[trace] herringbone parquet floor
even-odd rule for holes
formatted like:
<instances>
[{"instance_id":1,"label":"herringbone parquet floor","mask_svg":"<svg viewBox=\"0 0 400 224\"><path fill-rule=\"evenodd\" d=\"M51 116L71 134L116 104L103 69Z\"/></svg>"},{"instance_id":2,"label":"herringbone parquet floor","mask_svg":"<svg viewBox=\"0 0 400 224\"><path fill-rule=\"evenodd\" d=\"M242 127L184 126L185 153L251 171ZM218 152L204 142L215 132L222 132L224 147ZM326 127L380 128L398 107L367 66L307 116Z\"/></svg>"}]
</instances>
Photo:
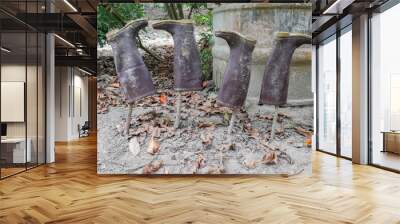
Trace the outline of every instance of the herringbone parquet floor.
<instances>
[{"instance_id":1,"label":"herringbone parquet floor","mask_svg":"<svg viewBox=\"0 0 400 224\"><path fill-rule=\"evenodd\" d=\"M349 161L316 152L313 159L313 175L308 178L267 176L203 177L192 176L188 177L162 177L98 176L96 172L96 140L94 136L80 141L57 145L56 163L40 167L7 179L0 181L0 223L158 223L176 224L181 223L210 223L214 224L227 223L366 223L377 224L400 223L400 175L371 167L352 165Z\"/></svg>"}]
</instances>

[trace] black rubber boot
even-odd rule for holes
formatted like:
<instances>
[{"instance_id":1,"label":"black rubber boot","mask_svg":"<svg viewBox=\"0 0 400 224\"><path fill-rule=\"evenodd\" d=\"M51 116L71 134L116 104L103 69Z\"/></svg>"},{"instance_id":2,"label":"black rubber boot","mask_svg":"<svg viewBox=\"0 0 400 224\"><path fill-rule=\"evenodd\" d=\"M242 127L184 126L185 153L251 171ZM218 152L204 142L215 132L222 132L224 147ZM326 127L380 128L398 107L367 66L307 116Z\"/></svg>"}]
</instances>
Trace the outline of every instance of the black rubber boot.
<instances>
[{"instance_id":1,"label":"black rubber boot","mask_svg":"<svg viewBox=\"0 0 400 224\"><path fill-rule=\"evenodd\" d=\"M289 82L289 69L293 54L296 48L297 48L304 44L311 44L311 36L303 34L299 34L283 32L280 32L276 34L275 46L270 57L268 59L265 72L263 78L259 103L260 104L274 105L279 106L287 103L288 88Z\"/></svg>"},{"instance_id":2,"label":"black rubber boot","mask_svg":"<svg viewBox=\"0 0 400 224\"><path fill-rule=\"evenodd\" d=\"M246 99L250 79L252 55L256 42L256 41L245 37L237 32L223 31L216 31L215 36L225 39L230 48L230 52L229 61L224 73L223 82L217 97L217 104L228 107L233 109L227 132L228 143L229 147L234 147L232 134L236 119L237 114L244 104Z\"/></svg>"},{"instance_id":3,"label":"black rubber boot","mask_svg":"<svg viewBox=\"0 0 400 224\"><path fill-rule=\"evenodd\" d=\"M168 32L172 35L174 42L174 89L177 91L189 91L198 90L202 89L202 74L200 58L199 53L196 42L194 36L194 27L192 22L187 20L166 20L153 24L153 29L159 29L164 30Z\"/></svg>"},{"instance_id":4,"label":"black rubber boot","mask_svg":"<svg viewBox=\"0 0 400 224\"><path fill-rule=\"evenodd\" d=\"M229 61L224 73L224 79L221 87L219 91L217 99L217 103L223 106L226 106L235 109L240 109L244 105L246 98L248 90L250 78L251 69L252 53L255 47L256 41L245 37L237 32L220 31L216 31L215 36L225 39L228 44L230 48L230 52Z\"/></svg>"},{"instance_id":5,"label":"black rubber boot","mask_svg":"<svg viewBox=\"0 0 400 224\"><path fill-rule=\"evenodd\" d=\"M136 40L139 30L147 26L148 22L145 20L136 20L128 23L121 29L107 33L107 39L113 50L114 60L116 70L121 87L126 99L126 101L129 105L127 118L125 126L125 134L128 134L131 120L132 109L134 102L147 96L154 95L156 92L149 72L140 54L136 45Z\"/></svg>"},{"instance_id":6,"label":"black rubber boot","mask_svg":"<svg viewBox=\"0 0 400 224\"><path fill-rule=\"evenodd\" d=\"M119 81L127 102L129 104L134 102L144 97L155 94L155 89L149 72L140 54L136 45L136 38L140 29L144 28L149 23L145 20L136 20L128 23L121 29L107 33L107 39L112 48L114 57L114 61Z\"/></svg>"}]
</instances>

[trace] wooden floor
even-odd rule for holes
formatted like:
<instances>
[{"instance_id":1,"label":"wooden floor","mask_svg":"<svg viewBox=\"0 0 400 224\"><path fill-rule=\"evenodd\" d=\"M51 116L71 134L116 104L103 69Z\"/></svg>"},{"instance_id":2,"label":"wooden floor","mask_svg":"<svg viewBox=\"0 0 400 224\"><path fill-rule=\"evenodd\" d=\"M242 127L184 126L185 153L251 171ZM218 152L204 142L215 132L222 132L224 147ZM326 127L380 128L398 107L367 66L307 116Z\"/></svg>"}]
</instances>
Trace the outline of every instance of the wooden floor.
<instances>
[{"instance_id":1,"label":"wooden floor","mask_svg":"<svg viewBox=\"0 0 400 224\"><path fill-rule=\"evenodd\" d=\"M400 175L372 167L353 165L347 160L340 159L321 153L315 153L313 160L313 176L306 178L293 177L289 178L274 176L196 177L143 177L121 176L97 176L96 171L96 139L92 137L80 141L57 145L56 163L40 167L0 181L0 223L164 223L210 223L214 224L227 223L370 223L377 224L400 223Z\"/></svg>"}]
</instances>

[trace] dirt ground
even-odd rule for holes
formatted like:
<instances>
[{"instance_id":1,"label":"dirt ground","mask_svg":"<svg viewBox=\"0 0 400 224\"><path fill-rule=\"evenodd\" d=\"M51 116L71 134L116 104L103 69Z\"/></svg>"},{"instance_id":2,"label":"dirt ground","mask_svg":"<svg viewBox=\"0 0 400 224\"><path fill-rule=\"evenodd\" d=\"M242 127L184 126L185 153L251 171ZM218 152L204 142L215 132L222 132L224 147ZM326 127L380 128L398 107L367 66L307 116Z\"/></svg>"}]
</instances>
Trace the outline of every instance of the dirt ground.
<instances>
[{"instance_id":1,"label":"dirt ground","mask_svg":"<svg viewBox=\"0 0 400 224\"><path fill-rule=\"evenodd\" d=\"M280 108L276 137L273 141L269 141L274 109L269 106L261 106L250 102L246 103L245 109L240 112L231 137L233 144L230 144L227 133L231 112L228 108L220 107L214 102L218 92L214 89L212 82L205 83L204 91L194 92L185 92L182 96L182 117L181 128L174 130L173 125L175 117L175 92L171 89L172 82L163 82L156 95L143 99L134 106L132 119L128 136L124 134L124 125L128 109L124 102L119 90L118 80L112 70L105 69L103 73L98 74L98 173L103 174L248 174L283 174L292 175L300 173L311 174L311 148L304 146L312 131L313 117L313 107L309 106ZM111 61L103 58L103 67ZM153 80L157 83L158 76L153 74ZM165 76L160 78L169 79Z\"/></svg>"}]
</instances>

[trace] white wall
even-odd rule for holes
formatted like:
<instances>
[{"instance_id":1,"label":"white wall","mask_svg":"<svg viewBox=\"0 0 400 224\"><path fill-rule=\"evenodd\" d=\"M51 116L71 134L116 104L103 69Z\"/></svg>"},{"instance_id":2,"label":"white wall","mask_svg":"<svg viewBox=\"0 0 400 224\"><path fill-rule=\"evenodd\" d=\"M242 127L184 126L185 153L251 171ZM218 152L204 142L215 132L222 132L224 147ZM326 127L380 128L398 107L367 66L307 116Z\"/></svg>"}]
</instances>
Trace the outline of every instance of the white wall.
<instances>
[{"instance_id":1,"label":"white wall","mask_svg":"<svg viewBox=\"0 0 400 224\"><path fill-rule=\"evenodd\" d=\"M83 125L88 119L88 78L81 72L78 69L70 67L56 67L56 76L55 107L55 141L67 141L79 138L78 125Z\"/></svg>"}]
</instances>

